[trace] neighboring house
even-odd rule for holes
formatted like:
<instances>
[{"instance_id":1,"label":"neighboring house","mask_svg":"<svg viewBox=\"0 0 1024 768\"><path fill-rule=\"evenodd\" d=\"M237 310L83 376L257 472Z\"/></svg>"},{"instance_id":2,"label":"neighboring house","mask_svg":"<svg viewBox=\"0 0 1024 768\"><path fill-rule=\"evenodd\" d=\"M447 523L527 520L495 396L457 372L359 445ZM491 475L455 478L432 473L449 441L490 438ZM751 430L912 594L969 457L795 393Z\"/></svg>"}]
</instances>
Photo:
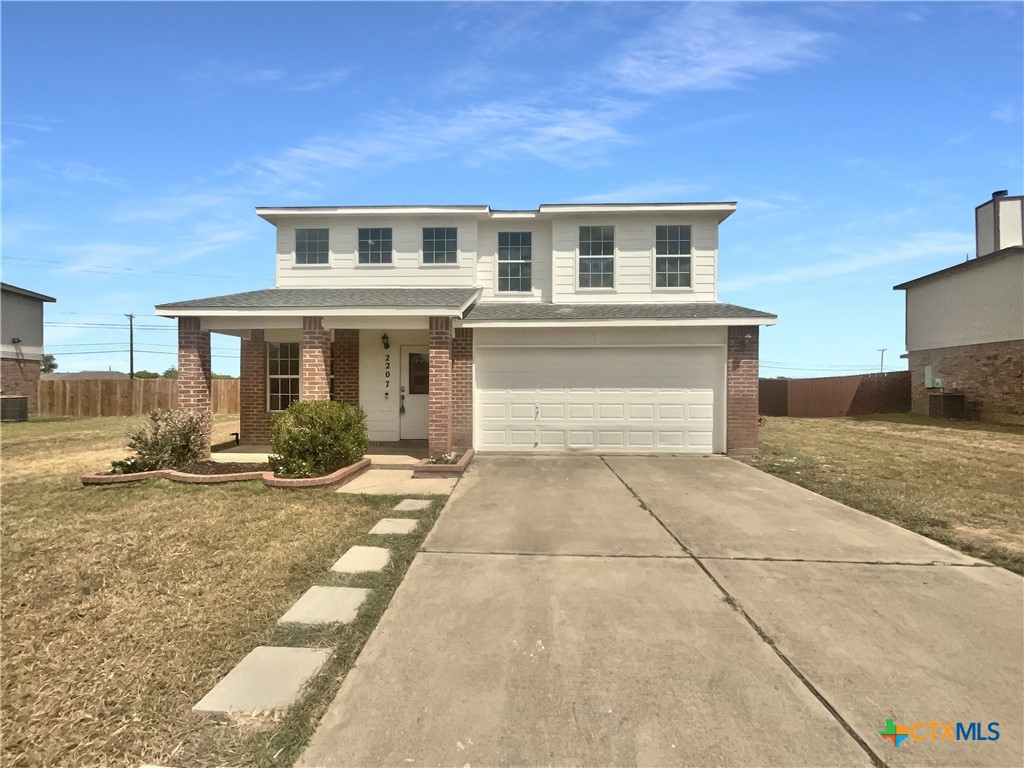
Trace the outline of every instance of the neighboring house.
<instances>
[{"instance_id":1,"label":"neighboring house","mask_svg":"<svg viewBox=\"0 0 1024 768\"><path fill-rule=\"evenodd\" d=\"M906 292L906 342L911 378L913 412L929 413L929 393L949 392L964 394L969 412L987 421L1024 424L1024 236L1024 196L1009 197L1005 191L994 193L991 200L976 208L976 258L893 287Z\"/></svg>"},{"instance_id":2,"label":"neighboring house","mask_svg":"<svg viewBox=\"0 0 1024 768\"><path fill-rule=\"evenodd\" d=\"M272 289L158 305L157 315L179 318L179 402L184 408L208 408L210 393L210 331L241 336L241 441L251 444L269 443L270 417L297 399L335 399L364 407L371 441L428 440L431 454L472 446L479 451L696 453L753 451L757 446L758 326L775 324L775 315L717 302L718 227L735 209L735 203L544 205L535 210L501 211L482 206L258 208L257 214L277 227L276 287Z\"/></svg>"},{"instance_id":3,"label":"neighboring house","mask_svg":"<svg viewBox=\"0 0 1024 768\"><path fill-rule=\"evenodd\" d=\"M107 370L109 371L89 371L45 373L40 376L41 380L54 380L58 381L65 380L127 380L129 377L127 373Z\"/></svg>"},{"instance_id":4,"label":"neighboring house","mask_svg":"<svg viewBox=\"0 0 1024 768\"><path fill-rule=\"evenodd\" d=\"M52 297L0 282L0 392L5 395L27 395L29 412L35 412L36 393L43 353L43 303L57 301Z\"/></svg>"}]
</instances>

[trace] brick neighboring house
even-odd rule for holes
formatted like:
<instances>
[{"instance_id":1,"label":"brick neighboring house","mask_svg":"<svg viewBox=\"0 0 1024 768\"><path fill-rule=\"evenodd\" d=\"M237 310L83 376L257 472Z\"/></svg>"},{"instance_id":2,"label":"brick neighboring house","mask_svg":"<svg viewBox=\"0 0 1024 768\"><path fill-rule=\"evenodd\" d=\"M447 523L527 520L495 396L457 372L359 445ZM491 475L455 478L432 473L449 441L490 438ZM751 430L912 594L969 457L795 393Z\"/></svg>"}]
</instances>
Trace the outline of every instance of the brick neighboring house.
<instances>
[{"instance_id":1,"label":"brick neighboring house","mask_svg":"<svg viewBox=\"0 0 1024 768\"><path fill-rule=\"evenodd\" d=\"M371 441L428 440L431 454L472 446L478 451L549 452L725 453L753 451L757 447L758 327L775 324L775 315L717 301L718 226L736 209L735 203L672 203L666 204L544 205L535 210L501 211L485 206L431 206L259 208L256 213L276 227L276 288L158 305L157 315L179 319L179 402L183 407L206 409L210 401L210 333L241 336L241 442L267 444L271 416L297 399L335 399L364 407Z\"/></svg>"},{"instance_id":2,"label":"brick neighboring house","mask_svg":"<svg viewBox=\"0 0 1024 768\"><path fill-rule=\"evenodd\" d=\"M1004 190L976 209L976 258L895 286L894 290L906 290L906 344L911 376L912 412L929 413L929 393L951 392L964 394L969 412L985 421L1024 424L1024 241L1024 196L1009 197Z\"/></svg>"},{"instance_id":3,"label":"brick neighboring house","mask_svg":"<svg viewBox=\"0 0 1024 768\"><path fill-rule=\"evenodd\" d=\"M0 282L0 394L27 396L29 412L35 412L37 391L43 352L43 304L57 301L52 297Z\"/></svg>"}]
</instances>

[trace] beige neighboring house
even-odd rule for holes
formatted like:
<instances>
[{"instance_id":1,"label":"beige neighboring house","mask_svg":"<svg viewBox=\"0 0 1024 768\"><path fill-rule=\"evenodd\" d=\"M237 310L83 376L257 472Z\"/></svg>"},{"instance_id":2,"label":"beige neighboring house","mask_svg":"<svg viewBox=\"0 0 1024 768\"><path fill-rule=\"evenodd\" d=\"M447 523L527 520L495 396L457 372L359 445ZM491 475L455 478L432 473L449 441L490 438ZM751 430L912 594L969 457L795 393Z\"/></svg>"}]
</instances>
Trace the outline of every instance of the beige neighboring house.
<instances>
[{"instance_id":1,"label":"beige neighboring house","mask_svg":"<svg viewBox=\"0 0 1024 768\"><path fill-rule=\"evenodd\" d=\"M0 385L0 392L4 395L23 395L28 397L29 411L34 413L37 387L43 353L43 303L56 302L55 298L0 282Z\"/></svg>"},{"instance_id":2,"label":"beige neighboring house","mask_svg":"<svg viewBox=\"0 0 1024 768\"><path fill-rule=\"evenodd\" d=\"M987 421L1024 424L1024 196L1009 196L1002 190L976 209L976 258L893 287L906 292L906 342L911 378L913 413L928 413L930 394L963 393L969 414Z\"/></svg>"}]
</instances>

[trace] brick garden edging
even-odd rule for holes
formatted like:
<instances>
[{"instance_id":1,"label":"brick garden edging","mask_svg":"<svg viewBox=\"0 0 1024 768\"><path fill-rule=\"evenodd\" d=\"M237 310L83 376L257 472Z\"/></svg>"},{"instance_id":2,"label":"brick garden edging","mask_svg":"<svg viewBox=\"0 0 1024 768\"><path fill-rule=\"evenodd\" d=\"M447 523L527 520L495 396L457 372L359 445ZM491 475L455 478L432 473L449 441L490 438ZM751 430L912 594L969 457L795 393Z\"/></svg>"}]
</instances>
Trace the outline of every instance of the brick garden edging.
<instances>
[{"instance_id":1,"label":"brick garden edging","mask_svg":"<svg viewBox=\"0 0 1024 768\"><path fill-rule=\"evenodd\" d=\"M276 477L271 471L261 471L205 475L185 473L170 469L121 474L110 474L94 473L81 476L82 485L110 485L140 481L151 478L162 478L177 482L193 484L215 484L256 480L261 480L267 487L286 488L303 488L339 485L348 482L369 469L372 460L365 458L355 463L324 476L305 478L290 478Z\"/></svg>"},{"instance_id":2,"label":"brick garden edging","mask_svg":"<svg viewBox=\"0 0 1024 768\"><path fill-rule=\"evenodd\" d=\"M475 454L475 450L471 448L466 450L457 463L451 464L433 464L427 459L422 459L413 465L413 479L422 478L428 478L461 477Z\"/></svg>"}]
</instances>

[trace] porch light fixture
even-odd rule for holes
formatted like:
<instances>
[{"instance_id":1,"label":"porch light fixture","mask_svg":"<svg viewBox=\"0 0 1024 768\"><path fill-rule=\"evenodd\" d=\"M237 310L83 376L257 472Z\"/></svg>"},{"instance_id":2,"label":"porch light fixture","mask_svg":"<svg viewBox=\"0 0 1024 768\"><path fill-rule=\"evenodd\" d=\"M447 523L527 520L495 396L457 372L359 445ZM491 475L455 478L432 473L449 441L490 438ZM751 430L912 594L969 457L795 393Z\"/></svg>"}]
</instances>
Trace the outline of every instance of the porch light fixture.
<instances>
[{"instance_id":1,"label":"porch light fixture","mask_svg":"<svg viewBox=\"0 0 1024 768\"><path fill-rule=\"evenodd\" d=\"M753 337L750 333L746 333L743 338L743 347L747 347L753 339Z\"/></svg>"},{"instance_id":2,"label":"porch light fixture","mask_svg":"<svg viewBox=\"0 0 1024 768\"><path fill-rule=\"evenodd\" d=\"M17 337L15 337L11 340L14 345L22 343L22 339Z\"/></svg>"},{"instance_id":3,"label":"porch light fixture","mask_svg":"<svg viewBox=\"0 0 1024 768\"><path fill-rule=\"evenodd\" d=\"M390 342L389 337L386 332L381 336L381 341L384 349L386 350L390 349Z\"/></svg>"}]
</instances>

